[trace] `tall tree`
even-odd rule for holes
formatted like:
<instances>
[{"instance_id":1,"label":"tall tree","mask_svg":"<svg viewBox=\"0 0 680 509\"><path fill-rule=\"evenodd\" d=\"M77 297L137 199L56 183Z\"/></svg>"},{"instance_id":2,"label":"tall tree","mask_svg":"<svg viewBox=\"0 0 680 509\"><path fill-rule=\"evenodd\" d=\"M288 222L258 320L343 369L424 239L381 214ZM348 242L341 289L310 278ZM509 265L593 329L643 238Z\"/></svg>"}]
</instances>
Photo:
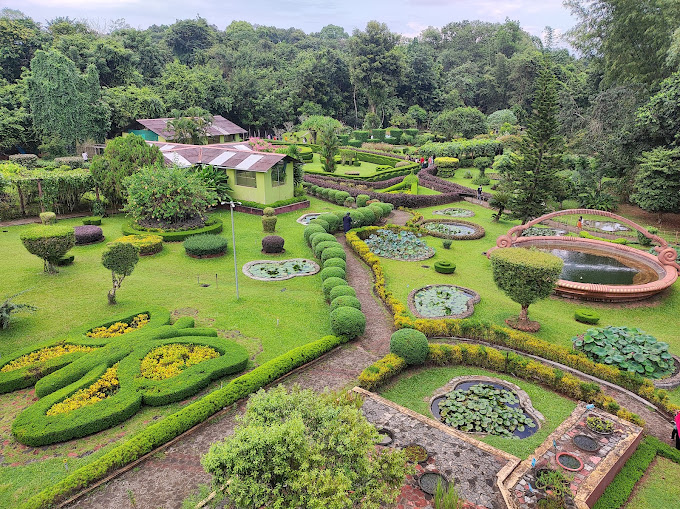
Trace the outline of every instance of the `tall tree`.
<instances>
[{"instance_id":1,"label":"tall tree","mask_svg":"<svg viewBox=\"0 0 680 509\"><path fill-rule=\"evenodd\" d=\"M3 8L0 12L0 78L4 78L10 82L19 79L23 68L27 68L36 50L41 47L44 38L39 25L18 11L14 11Z\"/></svg>"},{"instance_id":2,"label":"tall tree","mask_svg":"<svg viewBox=\"0 0 680 509\"><path fill-rule=\"evenodd\" d=\"M550 61L546 58L541 65L537 79L532 112L526 133L519 148L520 159L516 165L509 165L505 177L508 186L513 195L508 205L512 212L513 217L521 220L523 224L532 218L538 217L547 211L547 203L553 196L552 190L557 187L557 173L561 165L561 156L563 149L563 142L558 132L556 79L551 67Z\"/></svg>"},{"instance_id":3,"label":"tall tree","mask_svg":"<svg viewBox=\"0 0 680 509\"><path fill-rule=\"evenodd\" d=\"M658 213L658 221L661 222L663 213L680 213L680 148L668 149L660 146L648 152L644 152L640 160L640 166L635 181L636 193L631 196L631 200L638 204L643 210Z\"/></svg>"},{"instance_id":4,"label":"tall tree","mask_svg":"<svg viewBox=\"0 0 680 509\"><path fill-rule=\"evenodd\" d=\"M172 141L179 143L206 144L207 140L208 129L212 125L213 117L209 112L200 108L195 107L182 111L174 110L170 113L173 117L167 124L167 130L173 132Z\"/></svg>"}]
</instances>

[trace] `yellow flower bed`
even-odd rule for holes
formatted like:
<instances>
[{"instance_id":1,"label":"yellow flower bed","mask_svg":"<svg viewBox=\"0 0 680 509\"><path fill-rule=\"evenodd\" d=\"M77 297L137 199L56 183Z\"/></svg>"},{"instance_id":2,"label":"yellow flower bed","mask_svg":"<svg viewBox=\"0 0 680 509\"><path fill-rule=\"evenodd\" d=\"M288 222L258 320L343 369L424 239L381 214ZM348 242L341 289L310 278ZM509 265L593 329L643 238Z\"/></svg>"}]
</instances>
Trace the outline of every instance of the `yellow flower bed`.
<instances>
[{"instance_id":1,"label":"yellow flower bed","mask_svg":"<svg viewBox=\"0 0 680 509\"><path fill-rule=\"evenodd\" d=\"M172 344L160 346L154 349L145 356L141 363L141 373L143 377L154 380L161 380L173 377L179 374L185 369L206 360L218 357L220 354L211 347L199 345Z\"/></svg>"},{"instance_id":2,"label":"yellow flower bed","mask_svg":"<svg viewBox=\"0 0 680 509\"><path fill-rule=\"evenodd\" d=\"M93 350L95 348L69 344L65 344L46 348L24 355L12 361L1 368L0 372L7 372L16 370L26 366L41 362L75 352L88 352Z\"/></svg>"},{"instance_id":3,"label":"yellow flower bed","mask_svg":"<svg viewBox=\"0 0 680 509\"><path fill-rule=\"evenodd\" d=\"M114 394L120 386L118 376L118 362L110 368L93 384L87 388L79 390L71 396L60 402L55 404L47 411L46 415L51 416L66 413L82 407L94 404Z\"/></svg>"},{"instance_id":4,"label":"yellow flower bed","mask_svg":"<svg viewBox=\"0 0 680 509\"><path fill-rule=\"evenodd\" d=\"M107 327L98 327L85 334L89 337L98 338L106 338L115 337L141 328L149 322L149 318L148 314L139 314L133 318L130 324L123 322L117 322Z\"/></svg>"},{"instance_id":5,"label":"yellow flower bed","mask_svg":"<svg viewBox=\"0 0 680 509\"><path fill-rule=\"evenodd\" d=\"M128 235L117 239L112 243L128 243L133 245L139 249L139 254L143 256L146 255L152 255L160 252L163 248L163 239L161 236L153 234L141 234L137 235Z\"/></svg>"}]
</instances>

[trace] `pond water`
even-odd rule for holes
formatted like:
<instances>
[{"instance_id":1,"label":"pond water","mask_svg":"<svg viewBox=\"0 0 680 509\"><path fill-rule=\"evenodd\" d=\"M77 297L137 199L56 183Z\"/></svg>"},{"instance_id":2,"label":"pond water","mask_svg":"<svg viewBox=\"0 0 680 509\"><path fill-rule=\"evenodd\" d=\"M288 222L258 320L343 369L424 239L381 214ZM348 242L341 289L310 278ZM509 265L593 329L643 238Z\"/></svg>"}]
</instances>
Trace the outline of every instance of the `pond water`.
<instances>
[{"instance_id":1,"label":"pond water","mask_svg":"<svg viewBox=\"0 0 680 509\"><path fill-rule=\"evenodd\" d=\"M288 279L292 277L312 274L318 272L319 266L314 262L309 260L297 259L292 260L274 261L258 261L247 264L243 267L243 272L250 277L271 280L275 280Z\"/></svg>"},{"instance_id":2,"label":"pond water","mask_svg":"<svg viewBox=\"0 0 680 509\"><path fill-rule=\"evenodd\" d=\"M432 223L426 223L422 225L422 228L431 231L436 232L450 236L466 236L474 233L475 229L468 226L456 223L440 223L434 222Z\"/></svg>"},{"instance_id":3,"label":"pond water","mask_svg":"<svg viewBox=\"0 0 680 509\"><path fill-rule=\"evenodd\" d=\"M512 433L514 438L521 439L526 438L534 434L539 428L538 424L535 419L528 414L520 405L518 396L507 387L502 384L484 381L469 381L467 382L461 382L455 386L455 390L461 390L466 391L472 387L480 384L493 386L494 388L511 392L518 400L516 403L506 403L507 407L520 409L527 418L534 422L535 426L533 427L526 426L523 431L516 430ZM439 403L446 400L446 395L436 398L432 401L430 410L437 420L441 420L441 416L440 412Z\"/></svg>"},{"instance_id":4,"label":"pond water","mask_svg":"<svg viewBox=\"0 0 680 509\"><path fill-rule=\"evenodd\" d=\"M299 218L298 218L297 222L304 225L309 225L312 220L317 218L322 214L316 213L307 213L309 214L305 214Z\"/></svg>"},{"instance_id":5,"label":"pond water","mask_svg":"<svg viewBox=\"0 0 680 509\"><path fill-rule=\"evenodd\" d=\"M433 211L433 214L438 215L443 215L453 217L472 217L476 214L472 211L467 209L459 208L448 208L444 209Z\"/></svg>"},{"instance_id":6,"label":"pond water","mask_svg":"<svg viewBox=\"0 0 680 509\"><path fill-rule=\"evenodd\" d=\"M600 221L586 220L584 222L584 226L592 227L605 232L613 232L628 231L631 229L617 222L607 221Z\"/></svg>"},{"instance_id":7,"label":"pond water","mask_svg":"<svg viewBox=\"0 0 680 509\"><path fill-rule=\"evenodd\" d=\"M462 314L468 310L468 301L473 300L476 296L461 289L455 286L440 285L423 288L413 295L413 302L417 312L421 315L427 317L439 317Z\"/></svg>"},{"instance_id":8,"label":"pond water","mask_svg":"<svg viewBox=\"0 0 680 509\"><path fill-rule=\"evenodd\" d=\"M598 284L617 285L623 285L640 284L641 282L638 276L641 272L640 268L635 266L632 260L627 264L614 257L601 252L596 253L571 249L559 248L561 249L541 249L562 258L564 265L560 278L569 281ZM656 280L650 275L647 279Z\"/></svg>"}]
</instances>

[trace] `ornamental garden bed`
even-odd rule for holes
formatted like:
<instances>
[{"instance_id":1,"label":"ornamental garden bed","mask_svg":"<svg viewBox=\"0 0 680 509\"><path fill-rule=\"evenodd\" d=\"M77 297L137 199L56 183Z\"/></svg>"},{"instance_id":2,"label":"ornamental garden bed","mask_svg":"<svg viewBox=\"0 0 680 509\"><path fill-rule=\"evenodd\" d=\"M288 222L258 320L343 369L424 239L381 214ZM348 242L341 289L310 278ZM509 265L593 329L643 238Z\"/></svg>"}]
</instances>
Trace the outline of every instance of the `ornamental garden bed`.
<instances>
[{"instance_id":1,"label":"ornamental garden bed","mask_svg":"<svg viewBox=\"0 0 680 509\"><path fill-rule=\"evenodd\" d=\"M471 316L474 312L474 305L481 301L479 294L470 289L453 285L429 285L412 291L409 295L408 301L411 312L416 316L420 318L465 318Z\"/></svg>"},{"instance_id":2,"label":"ornamental garden bed","mask_svg":"<svg viewBox=\"0 0 680 509\"><path fill-rule=\"evenodd\" d=\"M205 222L204 227L187 230L176 230L146 229L133 222L129 222L123 225L122 231L126 235L136 235L151 234L160 236L164 242L178 242L183 241L190 236L207 233L221 233L223 226L222 220L216 217L211 217Z\"/></svg>"},{"instance_id":3,"label":"ornamental garden bed","mask_svg":"<svg viewBox=\"0 0 680 509\"><path fill-rule=\"evenodd\" d=\"M447 208L433 211L433 214L438 215L442 215L450 217L455 217L459 218L468 217L472 217L475 215L474 211L468 209L451 207L453 208Z\"/></svg>"},{"instance_id":4,"label":"ornamental garden bed","mask_svg":"<svg viewBox=\"0 0 680 509\"><path fill-rule=\"evenodd\" d=\"M371 233L364 241L373 254L383 257L403 261L421 261L435 256L435 250L427 245L418 234L405 230L377 229L375 233Z\"/></svg>"},{"instance_id":5,"label":"ornamental garden bed","mask_svg":"<svg viewBox=\"0 0 680 509\"><path fill-rule=\"evenodd\" d=\"M435 219L429 219L421 222L418 226L421 231L435 237L456 240L475 240L484 237L485 231L483 227L471 222L460 220L455 221Z\"/></svg>"},{"instance_id":6,"label":"ornamental garden bed","mask_svg":"<svg viewBox=\"0 0 680 509\"><path fill-rule=\"evenodd\" d=\"M306 276L315 274L320 271L320 266L315 262L311 260L299 258L279 261L265 260L257 260L246 263L243 267L242 272L250 278L262 281L279 281L293 278L299 276Z\"/></svg>"}]
</instances>

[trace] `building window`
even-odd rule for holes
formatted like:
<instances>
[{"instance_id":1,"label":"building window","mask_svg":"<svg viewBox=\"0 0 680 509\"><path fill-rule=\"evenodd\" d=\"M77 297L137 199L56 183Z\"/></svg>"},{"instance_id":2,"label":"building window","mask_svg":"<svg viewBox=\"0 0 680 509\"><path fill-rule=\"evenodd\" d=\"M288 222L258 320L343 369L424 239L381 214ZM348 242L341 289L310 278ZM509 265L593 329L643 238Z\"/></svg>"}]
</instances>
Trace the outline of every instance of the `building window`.
<instances>
[{"instance_id":1,"label":"building window","mask_svg":"<svg viewBox=\"0 0 680 509\"><path fill-rule=\"evenodd\" d=\"M240 170L236 170L236 185L255 188L257 187L256 182L256 173L252 172Z\"/></svg>"},{"instance_id":2,"label":"building window","mask_svg":"<svg viewBox=\"0 0 680 509\"><path fill-rule=\"evenodd\" d=\"M281 161L271 168L271 172L272 186L275 187L284 185L286 180L286 167L285 162Z\"/></svg>"}]
</instances>

